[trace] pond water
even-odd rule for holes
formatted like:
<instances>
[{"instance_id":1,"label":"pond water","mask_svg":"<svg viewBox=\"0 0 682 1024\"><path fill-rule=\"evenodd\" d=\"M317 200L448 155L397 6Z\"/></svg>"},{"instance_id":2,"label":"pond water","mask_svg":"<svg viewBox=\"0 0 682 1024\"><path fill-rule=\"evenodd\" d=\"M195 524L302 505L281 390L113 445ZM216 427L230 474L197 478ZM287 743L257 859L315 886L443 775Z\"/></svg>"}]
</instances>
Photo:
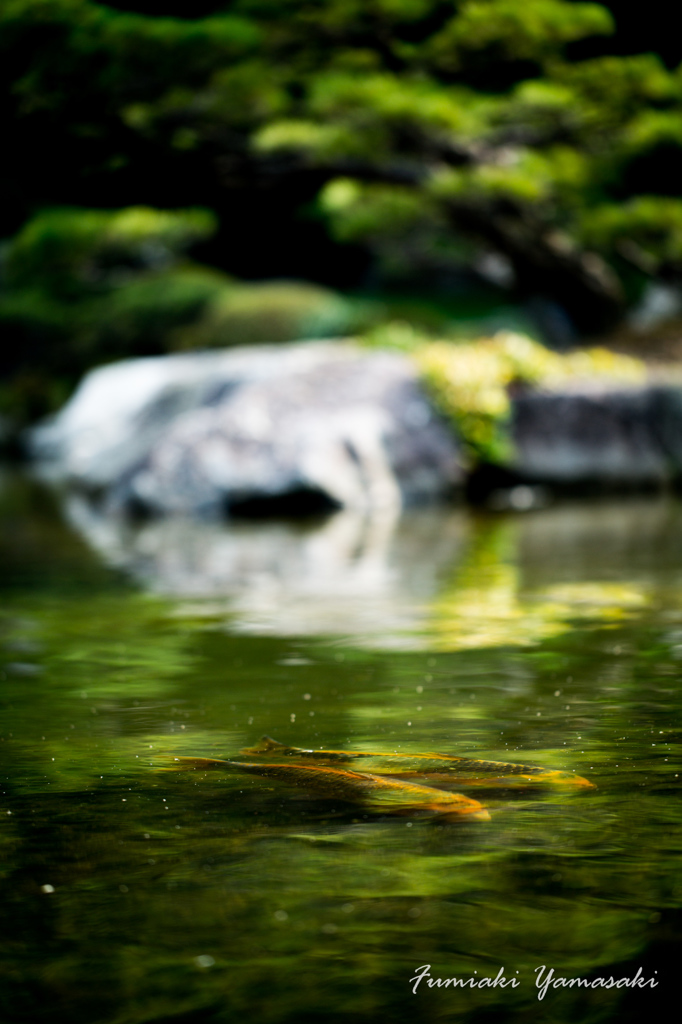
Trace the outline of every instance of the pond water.
<instances>
[{"instance_id":1,"label":"pond water","mask_svg":"<svg viewBox=\"0 0 682 1024\"><path fill-rule=\"evenodd\" d=\"M674 496L565 503L525 513L419 512L395 521L368 522L346 514L310 523L127 524L107 520L75 497L60 503L38 485L7 473L1 480L0 589L2 928L0 1019L10 1022L109 1022L113 1024L340 1021L630 1021L659 1013L674 987L682 929L682 765L682 504ZM173 756L235 757L264 734L298 747L409 752L435 751L563 769L588 778L595 786L453 787L486 805L491 820L451 820L417 810L392 814L270 778L231 771L169 772ZM542 966L557 978L588 980L595 987L536 984ZM428 986L437 978L466 980L467 985ZM431 977L413 981L428 963Z\"/></svg>"}]
</instances>

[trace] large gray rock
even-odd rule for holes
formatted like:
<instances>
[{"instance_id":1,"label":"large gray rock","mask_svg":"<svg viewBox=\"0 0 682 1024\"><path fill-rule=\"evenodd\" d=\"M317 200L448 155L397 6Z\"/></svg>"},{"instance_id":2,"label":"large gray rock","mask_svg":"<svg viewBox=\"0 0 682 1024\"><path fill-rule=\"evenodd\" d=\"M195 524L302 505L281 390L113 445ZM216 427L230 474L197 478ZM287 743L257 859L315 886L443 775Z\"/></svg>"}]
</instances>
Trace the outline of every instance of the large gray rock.
<instances>
[{"instance_id":1,"label":"large gray rock","mask_svg":"<svg viewBox=\"0 0 682 1024\"><path fill-rule=\"evenodd\" d=\"M110 505L121 507L132 505L163 513L220 513L235 504L305 492L319 494L335 505L365 510L392 509L438 498L462 482L462 469L454 436L430 407L410 360L392 353L370 353L343 341L304 343L132 360L100 368L89 374L65 409L50 423L33 432L30 444L35 455L50 466L52 476L105 494Z\"/></svg>"},{"instance_id":2,"label":"large gray rock","mask_svg":"<svg viewBox=\"0 0 682 1024\"><path fill-rule=\"evenodd\" d=\"M54 477L103 494L107 508L141 507L159 513L219 514L235 507L300 495L321 498L332 505L363 511L392 510L441 498L463 482L464 473L453 431L431 408L412 361L395 353L370 352L346 341L326 341L264 346L132 360L91 371L67 406L49 423L32 432L31 448ZM568 486L590 482L616 487L659 485L682 474L682 387L673 380L628 387L613 382L577 381L552 391L527 391L514 396L511 430L516 453L512 468L526 480Z\"/></svg>"}]
</instances>

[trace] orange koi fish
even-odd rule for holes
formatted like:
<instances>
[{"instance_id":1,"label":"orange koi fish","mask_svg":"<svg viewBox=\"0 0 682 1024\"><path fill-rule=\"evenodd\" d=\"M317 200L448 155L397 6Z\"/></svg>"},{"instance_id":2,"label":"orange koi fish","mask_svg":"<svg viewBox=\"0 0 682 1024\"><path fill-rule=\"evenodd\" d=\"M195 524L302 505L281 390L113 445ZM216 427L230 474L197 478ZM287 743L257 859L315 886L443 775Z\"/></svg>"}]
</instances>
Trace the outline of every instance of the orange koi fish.
<instances>
[{"instance_id":1,"label":"orange koi fish","mask_svg":"<svg viewBox=\"0 0 682 1024\"><path fill-rule=\"evenodd\" d=\"M371 759L371 763L362 763L376 773L404 777L426 776L447 779L455 775L460 784L487 786L498 785L548 783L596 788L593 783L582 777L569 772L521 764L473 759L449 754L431 753L366 752L295 748L286 746L266 735L253 747L243 749L240 753L259 756L273 755L299 758L312 758L321 762L345 762L360 759Z\"/></svg>"},{"instance_id":2,"label":"orange koi fish","mask_svg":"<svg viewBox=\"0 0 682 1024\"><path fill-rule=\"evenodd\" d=\"M446 816L468 816L477 820L490 820L490 814L478 801L457 793L452 793L430 787L336 767L279 763L244 763L217 759L182 757L176 757L173 762L179 767L198 769L223 768L275 778L294 786L318 791L325 796L351 802L360 802L370 807L399 813L420 810Z\"/></svg>"}]
</instances>

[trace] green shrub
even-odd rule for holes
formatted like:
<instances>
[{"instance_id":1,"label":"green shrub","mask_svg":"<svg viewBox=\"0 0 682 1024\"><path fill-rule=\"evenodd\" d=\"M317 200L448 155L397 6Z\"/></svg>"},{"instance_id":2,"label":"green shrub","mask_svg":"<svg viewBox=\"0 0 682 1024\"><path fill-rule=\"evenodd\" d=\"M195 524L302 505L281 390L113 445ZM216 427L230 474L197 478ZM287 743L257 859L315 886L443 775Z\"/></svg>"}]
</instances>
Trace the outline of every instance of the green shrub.
<instances>
[{"instance_id":1,"label":"green shrub","mask_svg":"<svg viewBox=\"0 0 682 1024\"><path fill-rule=\"evenodd\" d=\"M301 339L331 337L345 334L354 329L358 320L358 307L331 290L319 286L297 281L275 281L241 285L225 290L215 298L200 321L174 333L173 347L185 349L208 348L245 344L283 342Z\"/></svg>"},{"instance_id":2,"label":"green shrub","mask_svg":"<svg viewBox=\"0 0 682 1024\"><path fill-rule=\"evenodd\" d=\"M210 211L199 209L175 211L158 210L147 207L132 207L114 211L61 208L42 211L28 221L7 247L4 263L4 278L8 289L39 288L50 294L72 298L116 288L144 270L172 266L189 246L211 235L217 226Z\"/></svg>"},{"instance_id":3,"label":"green shrub","mask_svg":"<svg viewBox=\"0 0 682 1024\"><path fill-rule=\"evenodd\" d=\"M114 359L167 351L169 332L201 316L209 302L231 285L229 278L217 272L181 261L186 248L211 234L215 226L213 215L205 210L163 211L141 206L119 210L52 209L37 213L5 247L2 268L3 287L0 293L0 329L3 339L0 368L4 382L0 391L0 411L18 427L58 407L87 368Z\"/></svg>"},{"instance_id":4,"label":"green shrub","mask_svg":"<svg viewBox=\"0 0 682 1024\"><path fill-rule=\"evenodd\" d=\"M199 322L212 302L232 289L231 281L227 276L204 267L187 265L143 276L113 291L92 308L91 341L93 352L106 352L108 357L163 353L169 351L171 335L185 325Z\"/></svg>"},{"instance_id":5,"label":"green shrub","mask_svg":"<svg viewBox=\"0 0 682 1024\"><path fill-rule=\"evenodd\" d=\"M190 245L208 236L215 228L213 216L205 210L164 211L143 207L118 210L53 209L36 214L6 246L3 263L3 288L0 294L0 326L4 343L0 366L5 383L0 394L0 409L19 426L57 407L89 367L117 359L166 353L170 351L343 335L366 326L377 315L373 304L349 300L326 288L297 281L238 283L220 271L189 262L184 254Z\"/></svg>"}]
</instances>

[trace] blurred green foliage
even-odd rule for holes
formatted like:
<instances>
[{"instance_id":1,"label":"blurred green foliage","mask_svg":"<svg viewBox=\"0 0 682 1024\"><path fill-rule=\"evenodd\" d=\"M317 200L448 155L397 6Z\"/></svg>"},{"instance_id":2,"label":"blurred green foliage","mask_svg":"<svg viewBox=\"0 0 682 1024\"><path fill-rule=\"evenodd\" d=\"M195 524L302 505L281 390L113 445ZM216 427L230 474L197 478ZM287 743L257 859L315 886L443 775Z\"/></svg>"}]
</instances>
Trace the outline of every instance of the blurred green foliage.
<instances>
[{"instance_id":1,"label":"blurred green foliage","mask_svg":"<svg viewBox=\"0 0 682 1024\"><path fill-rule=\"evenodd\" d=\"M138 207L115 211L65 209L47 210L31 219L5 248L3 264L4 289L0 295L0 324L5 342L1 359L5 382L0 391L0 410L19 424L51 410L65 398L86 367L111 359L166 351L168 330L199 316L211 298L226 286L222 273L181 261L185 248L214 231L214 217L206 210L162 211Z\"/></svg>"},{"instance_id":2,"label":"blurred green foliage","mask_svg":"<svg viewBox=\"0 0 682 1024\"><path fill-rule=\"evenodd\" d=\"M681 281L682 70L675 68L665 20L642 33L643 45L660 42L666 57L630 51L619 30L620 6L553 0L239 0L230 3L138 0L6 0L0 9L0 119L6 156L0 176L5 201L0 232L14 237L6 261L1 315L13 355L2 366L15 380L14 392L33 417L55 402L35 381L42 374L54 392L66 390L85 366L107 359L194 344L221 344L228 335L263 340L328 330L345 331L353 319L334 295L282 294L274 284L261 293L262 325L246 327L248 298L227 297L228 277L291 279L305 277L334 286L360 284L369 266L381 286L453 280L465 267L485 277L491 256L498 260L497 285L513 298L543 296L563 308L577 333L595 334L613 325L650 278ZM223 275L186 262L188 248L196 259L222 269ZM201 331L189 329L211 307Z\"/></svg>"},{"instance_id":3,"label":"blurred green foliage","mask_svg":"<svg viewBox=\"0 0 682 1024\"><path fill-rule=\"evenodd\" d=\"M60 405L82 372L94 364L120 358L159 354L173 350L272 342L339 335L364 326L375 310L371 303L353 302L324 287L300 282L240 283L218 270L189 261L184 250L215 231L215 219L207 210L164 211L137 207L114 211L67 209L46 210L32 218L6 247L3 264L4 289L0 295L0 328L9 343L2 357L7 381L0 391L0 410L21 424Z\"/></svg>"},{"instance_id":4,"label":"blurred green foliage","mask_svg":"<svg viewBox=\"0 0 682 1024\"><path fill-rule=\"evenodd\" d=\"M29 221L11 243L5 261L5 277L9 288L40 288L64 298L82 298L84 293L108 290L141 270L166 267L189 245L211 234L215 228L215 218L206 210L170 212L138 207L119 211L60 209L46 211Z\"/></svg>"}]
</instances>

